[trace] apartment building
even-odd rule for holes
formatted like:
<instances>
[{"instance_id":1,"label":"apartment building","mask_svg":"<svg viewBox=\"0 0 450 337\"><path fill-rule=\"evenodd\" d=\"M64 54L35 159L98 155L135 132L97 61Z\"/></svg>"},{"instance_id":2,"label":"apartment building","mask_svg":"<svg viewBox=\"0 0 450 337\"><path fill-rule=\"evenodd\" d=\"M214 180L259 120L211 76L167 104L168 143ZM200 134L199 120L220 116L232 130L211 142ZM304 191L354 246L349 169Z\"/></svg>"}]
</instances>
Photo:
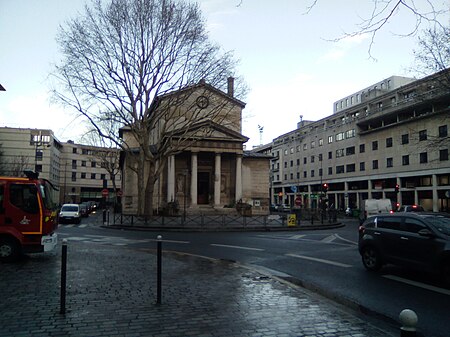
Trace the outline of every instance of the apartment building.
<instances>
[{"instance_id":1,"label":"apartment building","mask_svg":"<svg viewBox=\"0 0 450 337\"><path fill-rule=\"evenodd\" d=\"M90 200L95 201L102 201L102 189L107 188L110 192L108 198L112 199L116 197L116 192L121 188L121 176L117 173L118 165L116 171L104 169L107 162L111 163L118 158L118 150L104 148L74 143L73 141L61 142L54 136L53 130L43 129L17 128L0 127L0 174L8 176L21 176L24 169L31 169L40 173L40 177L47 179L57 188L53 200L59 200L60 204L72 202L77 203ZM115 187L112 183L115 179ZM113 171L113 177L110 176Z\"/></svg>"},{"instance_id":2,"label":"apartment building","mask_svg":"<svg viewBox=\"0 0 450 337\"><path fill-rule=\"evenodd\" d=\"M370 198L388 198L401 204L421 204L426 210L435 211L449 210L450 185L449 136L448 131L450 124L450 99L449 70L418 80L392 77L333 103L333 114L318 121L300 121L296 129L274 139L272 145L260 148L265 152L271 147L273 158L271 164L271 202L277 204L285 203L292 205L300 199L304 207L317 208L323 192L323 184L327 184L328 191L325 197L329 206L341 209L348 207L358 208L362 200Z\"/></svg>"}]
</instances>

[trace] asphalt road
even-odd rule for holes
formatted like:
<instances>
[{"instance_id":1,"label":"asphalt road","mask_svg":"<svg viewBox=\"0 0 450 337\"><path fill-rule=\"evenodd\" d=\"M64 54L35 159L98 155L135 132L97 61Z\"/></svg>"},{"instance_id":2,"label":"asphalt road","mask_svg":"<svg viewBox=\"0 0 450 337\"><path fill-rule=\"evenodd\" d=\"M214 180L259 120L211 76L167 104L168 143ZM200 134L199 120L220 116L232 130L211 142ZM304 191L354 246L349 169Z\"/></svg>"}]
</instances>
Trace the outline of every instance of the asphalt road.
<instances>
[{"instance_id":1,"label":"asphalt road","mask_svg":"<svg viewBox=\"0 0 450 337\"><path fill-rule=\"evenodd\" d=\"M372 315L380 315L384 318L397 322L399 313L406 308L414 310L418 314L419 320L418 328L425 336L450 337L450 290L441 287L436 276L409 271L398 267L387 266L378 273L367 272L362 265L357 249L357 232L358 222L347 220L345 228L318 231L276 232L205 233L191 232L139 232L107 229L98 227L91 218L83 219L81 225L61 225L59 231L60 237L75 241L90 241L106 245L127 246L131 248L155 248L157 235L163 235L163 249L191 253L218 259L229 260L258 268L272 271L274 275L280 276L326 295L342 303L359 307Z\"/></svg>"}]
</instances>

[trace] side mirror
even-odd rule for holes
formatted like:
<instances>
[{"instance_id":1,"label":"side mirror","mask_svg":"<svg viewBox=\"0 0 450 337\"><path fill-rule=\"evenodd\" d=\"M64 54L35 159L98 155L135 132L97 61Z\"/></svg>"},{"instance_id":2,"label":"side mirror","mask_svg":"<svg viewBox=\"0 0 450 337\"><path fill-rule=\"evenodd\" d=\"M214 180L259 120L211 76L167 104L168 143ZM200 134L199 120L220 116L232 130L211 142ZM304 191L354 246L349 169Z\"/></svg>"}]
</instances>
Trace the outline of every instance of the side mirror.
<instances>
[{"instance_id":1,"label":"side mirror","mask_svg":"<svg viewBox=\"0 0 450 337\"><path fill-rule=\"evenodd\" d=\"M431 231L428 229L423 229L418 232L418 233L421 237L422 236L430 238L434 238L435 236L435 234Z\"/></svg>"}]
</instances>

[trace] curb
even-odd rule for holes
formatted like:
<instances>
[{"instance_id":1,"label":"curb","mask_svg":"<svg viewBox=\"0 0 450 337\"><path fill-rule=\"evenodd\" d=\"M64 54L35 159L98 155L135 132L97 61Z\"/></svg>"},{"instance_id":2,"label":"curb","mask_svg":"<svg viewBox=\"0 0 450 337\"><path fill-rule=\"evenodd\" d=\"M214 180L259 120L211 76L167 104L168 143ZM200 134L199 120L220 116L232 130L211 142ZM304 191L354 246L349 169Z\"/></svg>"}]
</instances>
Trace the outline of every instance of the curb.
<instances>
[{"instance_id":1,"label":"curb","mask_svg":"<svg viewBox=\"0 0 450 337\"><path fill-rule=\"evenodd\" d=\"M172 227L140 226L115 225L101 225L100 227L104 228L120 230L143 231L154 231L177 232L239 232L262 231L290 231L313 230L325 230L330 229L341 228L347 226L343 223L340 222L332 224L325 224L306 226L284 227L271 227L265 226L243 227L230 227L226 228L218 227L210 227L206 226L200 227L178 227L170 226Z\"/></svg>"}]
</instances>

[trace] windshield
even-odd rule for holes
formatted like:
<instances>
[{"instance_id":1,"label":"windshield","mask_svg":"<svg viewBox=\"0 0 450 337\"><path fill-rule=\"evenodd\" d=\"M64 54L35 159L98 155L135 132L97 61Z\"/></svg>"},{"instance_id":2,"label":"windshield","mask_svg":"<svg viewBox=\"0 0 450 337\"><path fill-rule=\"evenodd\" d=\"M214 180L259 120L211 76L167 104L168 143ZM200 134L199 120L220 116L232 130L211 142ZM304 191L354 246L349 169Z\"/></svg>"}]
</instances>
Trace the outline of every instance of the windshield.
<instances>
[{"instance_id":1,"label":"windshield","mask_svg":"<svg viewBox=\"0 0 450 337\"><path fill-rule=\"evenodd\" d=\"M43 201L44 207L45 209L52 210L56 209L56 205L52 197L52 193L50 185L48 184L44 181L42 181L40 185L40 190Z\"/></svg>"},{"instance_id":2,"label":"windshield","mask_svg":"<svg viewBox=\"0 0 450 337\"><path fill-rule=\"evenodd\" d=\"M438 230L438 231L446 235L450 236L450 217L438 216L431 216L426 219Z\"/></svg>"},{"instance_id":3,"label":"windshield","mask_svg":"<svg viewBox=\"0 0 450 337\"><path fill-rule=\"evenodd\" d=\"M79 207L75 205L66 205L61 208L62 213L63 212L77 212L79 211Z\"/></svg>"}]
</instances>

